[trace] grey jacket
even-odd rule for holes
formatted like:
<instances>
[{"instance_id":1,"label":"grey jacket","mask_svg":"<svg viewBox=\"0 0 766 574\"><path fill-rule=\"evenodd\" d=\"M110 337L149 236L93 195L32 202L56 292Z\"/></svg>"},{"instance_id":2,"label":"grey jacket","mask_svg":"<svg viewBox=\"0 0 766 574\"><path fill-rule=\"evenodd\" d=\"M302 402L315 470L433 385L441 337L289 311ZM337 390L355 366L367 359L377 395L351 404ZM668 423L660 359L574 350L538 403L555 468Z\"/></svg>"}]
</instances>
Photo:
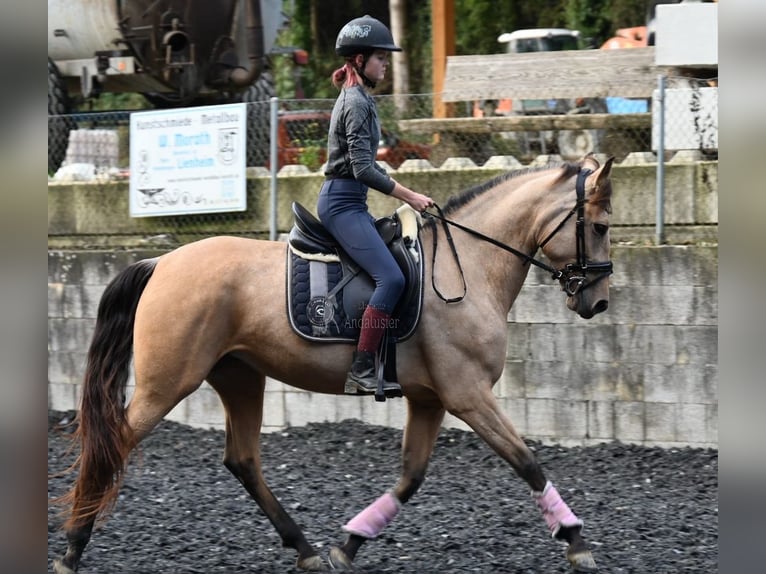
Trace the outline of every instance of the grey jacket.
<instances>
[{"instance_id":1,"label":"grey jacket","mask_svg":"<svg viewBox=\"0 0 766 574\"><path fill-rule=\"evenodd\" d=\"M361 85L349 88L343 88L335 103L332 113L328 136L326 176L330 178L344 178L355 179L371 188L387 194L393 191L395 183L382 167L375 162L380 135L380 127L375 102Z\"/></svg>"}]
</instances>

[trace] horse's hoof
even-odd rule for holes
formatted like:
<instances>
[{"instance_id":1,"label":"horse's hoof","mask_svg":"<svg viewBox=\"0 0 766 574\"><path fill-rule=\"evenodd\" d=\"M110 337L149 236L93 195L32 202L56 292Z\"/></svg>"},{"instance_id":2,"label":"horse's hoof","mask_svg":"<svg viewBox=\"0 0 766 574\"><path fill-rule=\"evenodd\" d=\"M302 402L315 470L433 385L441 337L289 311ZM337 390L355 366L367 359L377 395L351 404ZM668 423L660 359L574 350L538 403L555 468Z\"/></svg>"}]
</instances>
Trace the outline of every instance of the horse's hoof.
<instances>
[{"instance_id":1,"label":"horse's hoof","mask_svg":"<svg viewBox=\"0 0 766 574\"><path fill-rule=\"evenodd\" d=\"M63 564L63 562L59 559L54 559L53 564L53 569L56 574L76 574L75 571Z\"/></svg>"},{"instance_id":2,"label":"horse's hoof","mask_svg":"<svg viewBox=\"0 0 766 574\"><path fill-rule=\"evenodd\" d=\"M331 569L336 570L348 571L353 570L353 565L351 560L345 552L338 547L332 546L329 555L329 561Z\"/></svg>"},{"instance_id":3,"label":"horse's hoof","mask_svg":"<svg viewBox=\"0 0 766 574\"><path fill-rule=\"evenodd\" d=\"M321 556L317 555L313 555L304 559L298 559L296 566L302 570L315 572L320 571L328 571L327 566Z\"/></svg>"},{"instance_id":4,"label":"horse's hoof","mask_svg":"<svg viewBox=\"0 0 766 574\"><path fill-rule=\"evenodd\" d=\"M589 550L577 552L566 555L572 567L573 572L580 574L589 574L597 572L598 570L596 563Z\"/></svg>"}]
</instances>

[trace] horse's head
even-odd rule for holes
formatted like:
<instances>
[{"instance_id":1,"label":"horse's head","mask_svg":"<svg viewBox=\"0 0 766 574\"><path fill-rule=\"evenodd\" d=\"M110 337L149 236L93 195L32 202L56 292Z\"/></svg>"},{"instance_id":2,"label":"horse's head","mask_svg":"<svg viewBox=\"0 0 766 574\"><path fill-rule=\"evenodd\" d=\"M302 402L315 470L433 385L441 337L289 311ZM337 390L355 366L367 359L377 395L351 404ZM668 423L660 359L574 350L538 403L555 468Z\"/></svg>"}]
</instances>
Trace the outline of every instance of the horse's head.
<instances>
[{"instance_id":1,"label":"horse's head","mask_svg":"<svg viewBox=\"0 0 766 574\"><path fill-rule=\"evenodd\" d=\"M608 277L611 273L609 223L612 190L610 176L613 158L609 158L602 167L594 158L589 156L580 162L581 169L575 178L567 178L566 185L575 187L577 200L573 206L570 194L552 206L556 211L546 218L550 223L543 229L540 245L557 272L557 278L567 295L567 307L586 319L607 310L609 302Z\"/></svg>"}]
</instances>

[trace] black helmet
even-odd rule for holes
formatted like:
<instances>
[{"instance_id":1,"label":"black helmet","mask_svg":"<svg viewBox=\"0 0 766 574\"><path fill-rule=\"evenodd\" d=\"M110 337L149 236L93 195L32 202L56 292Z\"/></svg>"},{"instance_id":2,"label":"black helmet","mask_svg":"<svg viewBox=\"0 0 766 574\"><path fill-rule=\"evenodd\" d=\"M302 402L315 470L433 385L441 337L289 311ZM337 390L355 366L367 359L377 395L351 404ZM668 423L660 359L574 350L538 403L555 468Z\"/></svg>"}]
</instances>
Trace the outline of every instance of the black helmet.
<instances>
[{"instance_id":1,"label":"black helmet","mask_svg":"<svg viewBox=\"0 0 766 574\"><path fill-rule=\"evenodd\" d=\"M371 52L376 49L390 51L403 51L400 47L395 45L391 32L383 23L369 15L351 20L342 28L337 36L335 50L339 56L349 56L359 53Z\"/></svg>"}]
</instances>

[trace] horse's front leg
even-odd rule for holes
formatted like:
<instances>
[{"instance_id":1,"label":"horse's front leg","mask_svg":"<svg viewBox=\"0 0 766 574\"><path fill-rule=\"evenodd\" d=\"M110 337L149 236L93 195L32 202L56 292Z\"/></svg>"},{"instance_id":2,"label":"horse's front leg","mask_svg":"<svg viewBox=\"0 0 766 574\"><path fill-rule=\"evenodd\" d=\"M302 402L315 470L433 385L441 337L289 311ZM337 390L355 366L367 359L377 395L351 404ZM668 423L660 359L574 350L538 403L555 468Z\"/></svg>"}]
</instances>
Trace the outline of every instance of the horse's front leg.
<instances>
[{"instance_id":1,"label":"horse's front leg","mask_svg":"<svg viewBox=\"0 0 766 574\"><path fill-rule=\"evenodd\" d=\"M402 454L402 473L399 481L393 490L385 493L346 524L343 528L349 535L345 543L340 547L332 547L330 551L330 563L334 569L352 569L352 563L358 551L367 540L376 538L398 513L402 504L406 503L417 491L424 481L428 464L445 412L441 406L420 404L408 399L408 414L403 437Z\"/></svg>"},{"instance_id":2,"label":"horse's front leg","mask_svg":"<svg viewBox=\"0 0 766 574\"><path fill-rule=\"evenodd\" d=\"M473 395L471 402L465 403L466 394L461 394L461 404L448 405L447 410L465 422L494 450L513 467L517 474L531 487L532 497L542 512L547 525L553 537L568 542L567 558L575 572L586 573L596 572L597 568L587 544L581 534L582 522L562 499L556 488L546 478L534 454L516 431L511 421L500 408L489 386Z\"/></svg>"}]
</instances>

